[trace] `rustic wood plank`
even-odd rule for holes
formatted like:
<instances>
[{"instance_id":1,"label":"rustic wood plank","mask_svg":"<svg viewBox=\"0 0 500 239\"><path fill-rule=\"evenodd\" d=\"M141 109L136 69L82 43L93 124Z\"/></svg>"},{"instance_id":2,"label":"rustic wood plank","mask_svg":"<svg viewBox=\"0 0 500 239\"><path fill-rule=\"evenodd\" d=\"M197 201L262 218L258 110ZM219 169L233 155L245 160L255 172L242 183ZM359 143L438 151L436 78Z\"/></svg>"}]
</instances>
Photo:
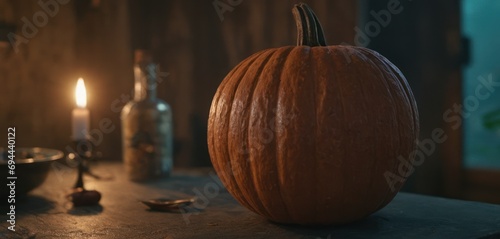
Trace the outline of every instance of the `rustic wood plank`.
<instances>
[{"instance_id":1,"label":"rustic wood plank","mask_svg":"<svg viewBox=\"0 0 500 239\"><path fill-rule=\"evenodd\" d=\"M74 90L77 79L75 75L76 58L73 51L75 47L75 19L73 1L59 7L57 13L52 17L47 17L47 23L39 26L32 25L35 14L45 14L36 1L14 1L0 0L0 11L1 21L15 25L18 29L14 32L20 39L24 38L26 42L19 40L14 48L9 48L0 55L0 96L0 108L2 115L0 122L1 127L16 126L17 146L31 146L50 147L62 149L69 143L71 110L74 106ZM1 138L2 145L6 145L6 138ZM23 28L28 34L23 35ZM42 16L39 21L43 22ZM29 23L22 20L26 19Z\"/></svg>"},{"instance_id":2,"label":"rustic wood plank","mask_svg":"<svg viewBox=\"0 0 500 239\"><path fill-rule=\"evenodd\" d=\"M122 97L132 99L133 78L132 61L133 52L130 47L128 5L115 1L103 1L98 5L94 5L89 1L80 1L77 10L75 55L77 59L77 74L85 79L88 95L88 107L91 112L91 128L95 131L91 135L95 140L94 147L108 159L115 160L121 160L121 138L120 129L121 125L120 116L121 109L114 107L113 102L120 100L119 106L123 106ZM102 121L110 121L114 129L110 132L104 132L99 128ZM101 136L103 142L98 142Z\"/></svg>"},{"instance_id":3,"label":"rustic wood plank","mask_svg":"<svg viewBox=\"0 0 500 239\"><path fill-rule=\"evenodd\" d=\"M405 75L414 92L419 110L421 130L419 140L430 140L433 130L438 129L444 130L447 137L445 142L435 144L435 148L426 156L424 164L419 167L409 181L405 188L413 192L453 197L460 197L463 188L461 130L452 128L450 123L445 121L443 114L455 104L460 104L462 100L461 91L460 40L460 0L449 0L437 2L429 0L422 1L399 1L402 12L391 15L391 19L385 27L381 27L380 33L372 37L369 47L378 51L400 68ZM366 5L364 14L365 20L360 26L365 27L370 21L377 22L369 11L377 12L387 10L389 1L363 1Z\"/></svg>"}]
</instances>

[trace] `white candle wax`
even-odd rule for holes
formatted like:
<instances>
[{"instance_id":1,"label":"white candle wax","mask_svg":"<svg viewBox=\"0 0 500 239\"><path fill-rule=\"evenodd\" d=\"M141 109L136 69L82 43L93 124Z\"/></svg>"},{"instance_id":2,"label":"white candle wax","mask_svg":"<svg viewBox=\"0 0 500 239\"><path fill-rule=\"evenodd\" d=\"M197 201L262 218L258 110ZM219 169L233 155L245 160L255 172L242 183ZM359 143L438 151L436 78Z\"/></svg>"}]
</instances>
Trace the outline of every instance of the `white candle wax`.
<instances>
[{"instance_id":1,"label":"white candle wax","mask_svg":"<svg viewBox=\"0 0 500 239\"><path fill-rule=\"evenodd\" d=\"M81 140L86 139L87 135L88 135L89 121L89 110L86 108L74 108L72 112L72 136L74 140Z\"/></svg>"}]
</instances>

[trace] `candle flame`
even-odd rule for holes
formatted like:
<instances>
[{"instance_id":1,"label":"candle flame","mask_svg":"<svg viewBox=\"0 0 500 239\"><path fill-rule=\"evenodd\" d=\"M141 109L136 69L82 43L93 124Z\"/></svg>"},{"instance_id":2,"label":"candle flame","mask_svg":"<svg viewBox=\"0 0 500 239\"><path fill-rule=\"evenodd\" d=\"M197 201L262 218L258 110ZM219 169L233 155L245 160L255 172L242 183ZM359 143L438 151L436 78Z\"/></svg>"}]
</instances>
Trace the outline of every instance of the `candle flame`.
<instances>
[{"instance_id":1,"label":"candle flame","mask_svg":"<svg viewBox=\"0 0 500 239\"><path fill-rule=\"evenodd\" d=\"M84 82L82 78L79 78L77 82L76 90L75 94L76 100L76 105L80 108L85 108L87 103L86 89L85 88Z\"/></svg>"}]
</instances>

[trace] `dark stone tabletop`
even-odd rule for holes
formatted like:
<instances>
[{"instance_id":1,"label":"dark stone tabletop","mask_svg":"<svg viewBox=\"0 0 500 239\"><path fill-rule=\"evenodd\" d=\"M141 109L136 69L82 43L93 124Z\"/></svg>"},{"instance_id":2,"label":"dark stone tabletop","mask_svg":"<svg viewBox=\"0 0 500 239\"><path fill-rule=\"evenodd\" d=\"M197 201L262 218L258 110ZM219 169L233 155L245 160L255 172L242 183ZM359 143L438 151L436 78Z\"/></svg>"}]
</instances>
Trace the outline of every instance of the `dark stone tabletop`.
<instances>
[{"instance_id":1,"label":"dark stone tabletop","mask_svg":"<svg viewBox=\"0 0 500 239\"><path fill-rule=\"evenodd\" d=\"M500 206L488 204L447 199L404 193L400 193L388 206L362 221L349 225L316 228L274 224L239 205L223 187L212 169L182 170L178 168L170 178L144 183L129 182L124 175L122 164L117 162L96 164L91 170L104 179L98 180L87 176L85 180L87 189L95 189L101 192L103 196L99 206L72 208L65 196L74 183L76 175L74 169L63 167L54 167L44 184L24 198L16 200L16 231L12 232L7 229L7 205L3 205L0 238L159 238L170 239L193 238L307 238L315 239L344 238L500 238ZM154 198L184 198L197 195L198 199L187 211L175 213L151 211L138 200Z\"/></svg>"}]
</instances>

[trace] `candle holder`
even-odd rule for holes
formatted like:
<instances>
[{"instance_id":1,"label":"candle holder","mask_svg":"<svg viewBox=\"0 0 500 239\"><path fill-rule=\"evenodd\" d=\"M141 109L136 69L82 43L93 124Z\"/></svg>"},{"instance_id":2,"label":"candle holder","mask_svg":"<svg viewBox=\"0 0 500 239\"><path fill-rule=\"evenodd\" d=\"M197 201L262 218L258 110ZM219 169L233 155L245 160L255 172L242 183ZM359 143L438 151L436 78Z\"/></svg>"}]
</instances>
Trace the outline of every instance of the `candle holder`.
<instances>
[{"instance_id":1,"label":"candle holder","mask_svg":"<svg viewBox=\"0 0 500 239\"><path fill-rule=\"evenodd\" d=\"M76 149L75 153L71 153L67 156L73 160L77 163L77 180L73 188L84 188L83 175L88 174L95 177L97 176L90 172L89 166L90 162L95 156L91 149L89 140L84 139L82 140L74 140L73 143Z\"/></svg>"},{"instance_id":2,"label":"candle holder","mask_svg":"<svg viewBox=\"0 0 500 239\"><path fill-rule=\"evenodd\" d=\"M74 206L78 206L95 205L100 201L101 195L98 191L94 190L86 190L84 186L84 182L83 177L85 173L92 176L95 178L99 178L98 176L92 173L89 168L90 161L96 157L96 156L91 149L91 142L85 139L80 140L74 140L73 143L76 149L75 153L69 153L68 158L76 161L77 165L77 179L75 184L71 193L67 195L68 199L72 201Z\"/></svg>"}]
</instances>

